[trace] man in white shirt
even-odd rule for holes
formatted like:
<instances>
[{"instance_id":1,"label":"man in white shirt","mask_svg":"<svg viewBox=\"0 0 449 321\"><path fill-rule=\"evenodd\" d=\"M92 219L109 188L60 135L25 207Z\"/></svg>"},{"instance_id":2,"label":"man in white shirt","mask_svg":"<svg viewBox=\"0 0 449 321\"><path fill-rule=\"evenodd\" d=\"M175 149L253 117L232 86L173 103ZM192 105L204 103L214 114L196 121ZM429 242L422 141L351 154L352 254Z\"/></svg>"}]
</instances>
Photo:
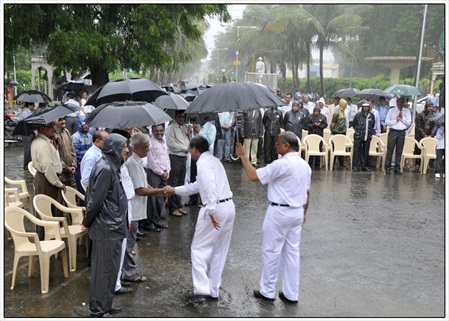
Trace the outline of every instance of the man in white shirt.
<instances>
[{"instance_id":1,"label":"man in white shirt","mask_svg":"<svg viewBox=\"0 0 449 321\"><path fill-rule=\"evenodd\" d=\"M292 109L292 97L293 97L292 93L288 92L284 95L284 97L285 105L281 107L282 112L283 116L284 117L286 113Z\"/></svg>"},{"instance_id":2,"label":"man in white shirt","mask_svg":"<svg viewBox=\"0 0 449 321\"><path fill-rule=\"evenodd\" d=\"M187 196L199 192L204 206L199 212L191 247L192 272L194 291L194 301L206 296L217 300L219 293L219 288L221 284L221 278L231 239L235 214L235 208L232 198L232 194L223 164L209 152L209 146L207 140L201 136L195 136L190 142L190 151L192 158L197 160L197 182L175 188L168 186L164 189L168 195L175 194Z\"/></svg>"},{"instance_id":3,"label":"man in white shirt","mask_svg":"<svg viewBox=\"0 0 449 321\"><path fill-rule=\"evenodd\" d=\"M285 131L279 135L276 147L282 158L276 160L265 167L256 170L250 163L242 146L238 143L236 150L238 155L242 160L243 168L252 182L260 181L263 185L268 184L267 196L270 203L268 207L262 229L263 235L262 247L263 263L263 269L260 281L260 290L254 290L254 297L270 301L275 300L275 290L278 277L279 262L282 266L282 289L279 293L280 299L288 303L297 303L299 295L300 255L299 247L302 228L306 220L306 213L309 202L309 194L311 182L311 167L298 155L299 147L297 137L293 132Z\"/></svg>"},{"instance_id":4,"label":"man in white shirt","mask_svg":"<svg viewBox=\"0 0 449 321\"><path fill-rule=\"evenodd\" d=\"M402 176L402 172L400 170L400 162L402 154L405 141L406 130L411 124L411 114L409 109L403 107L403 98L397 98L397 107L391 108L388 112L385 121L386 127L387 125L389 129L388 134L387 151L385 165L385 170L387 175L390 175L391 162L394 149L396 148L395 159L394 173Z\"/></svg>"},{"instance_id":5,"label":"man in white shirt","mask_svg":"<svg viewBox=\"0 0 449 321\"><path fill-rule=\"evenodd\" d=\"M431 94L430 99L435 107L439 107L439 96L436 95L436 91L434 89L432 96Z\"/></svg>"},{"instance_id":6,"label":"man in white shirt","mask_svg":"<svg viewBox=\"0 0 449 321\"><path fill-rule=\"evenodd\" d=\"M309 114L313 114L313 109L315 108L316 104L313 102L309 101L309 98L307 94L303 95L303 107L307 109L309 112Z\"/></svg>"},{"instance_id":7,"label":"man in white shirt","mask_svg":"<svg viewBox=\"0 0 449 321\"><path fill-rule=\"evenodd\" d=\"M357 105L353 104L352 103L352 99L351 97L347 97L347 106L345 112L349 113L348 114L348 119L347 128L353 127L353 121L355 116L358 112L358 108Z\"/></svg>"}]
</instances>

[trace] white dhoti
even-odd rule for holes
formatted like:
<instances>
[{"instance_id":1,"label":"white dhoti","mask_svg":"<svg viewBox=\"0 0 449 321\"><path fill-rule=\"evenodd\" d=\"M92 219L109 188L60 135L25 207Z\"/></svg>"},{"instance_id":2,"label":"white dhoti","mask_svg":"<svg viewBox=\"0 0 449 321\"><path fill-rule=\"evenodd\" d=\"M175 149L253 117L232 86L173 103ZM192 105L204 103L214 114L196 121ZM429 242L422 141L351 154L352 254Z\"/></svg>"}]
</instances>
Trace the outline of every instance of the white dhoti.
<instances>
[{"instance_id":1,"label":"white dhoti","mask_svg":"<svg viewBox=\"0 0 449 321\"><path fill-rule=\"evenodd\" d=\"M221 284L221 278L231 239L235 214L235 207L233 201L229 201L218 204L216 210L216 216L221 225L219 230L215 229L208 214L207 208L202 208L199 213L191 248L192 272L194 291L194 295L209 295L215 298L219 296L219 288Z\"/></svg>"},{"instance_id":2,"label":"white dhoti","mask_svg":"<svg viewBox=\"0 0 449 321\"><path fill-rule=\"evenodd\" d=\"M275 298L275 290L278 277L279 266L282 261L282 291L286 298L290 300L298 300L299 294L300 268L300 251L299 249L303 218L303 208L285 207L273 206L269 205L267 210L262 229L263 235L262 251L263 261L263 269L260 281L260 293L266 297L271 298Z\"/></svg>"}]
</instances>

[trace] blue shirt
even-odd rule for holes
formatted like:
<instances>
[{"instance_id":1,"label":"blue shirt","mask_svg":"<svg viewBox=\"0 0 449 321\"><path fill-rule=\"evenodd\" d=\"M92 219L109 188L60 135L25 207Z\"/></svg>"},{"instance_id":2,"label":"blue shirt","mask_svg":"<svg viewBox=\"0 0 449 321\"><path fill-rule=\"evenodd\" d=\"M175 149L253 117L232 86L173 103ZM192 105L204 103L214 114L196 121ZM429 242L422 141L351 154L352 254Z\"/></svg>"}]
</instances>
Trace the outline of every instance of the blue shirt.
<instances>
[{"instance_id":1,"label":"blue shirt","mask_svg":"<svg viewBox=\"0 0 449 321\"><path fill-rule=\"evenodd\" d=\"M391 107L387 105L384 107L381 105L379 104L375 106L375 109L379 112L380 118L380 122L382 126L385 126L385 122L386 116L390 108Z\"/></svg>"},{"instance_id":2,"label":"blue shirt","mask_svg":"<svg viewBox=\"0 0 449 321\"><path fill-rule=\"evenodd\" d=\"M214 144L216 136L216 128L214 124L214 121L211 121L207 122L202 126L200 131L198 135L203 137L208 141L209 147L209 151L212 155L213 154L214 148Z\"/></svg>"},{"instance_id":3,"label":"blue shirt","mask_svg":"<svg viewBox=\"0 0 449 321\"><path fill-rule=\"evenodd\" d=\"M89 177L93 167L98 161L101 157L102 155L102 151L96 145L92 145L86 152L82 158L80 167L81 175L81 182L84 186L88 186Z\"/></svg>"}]
</instances>

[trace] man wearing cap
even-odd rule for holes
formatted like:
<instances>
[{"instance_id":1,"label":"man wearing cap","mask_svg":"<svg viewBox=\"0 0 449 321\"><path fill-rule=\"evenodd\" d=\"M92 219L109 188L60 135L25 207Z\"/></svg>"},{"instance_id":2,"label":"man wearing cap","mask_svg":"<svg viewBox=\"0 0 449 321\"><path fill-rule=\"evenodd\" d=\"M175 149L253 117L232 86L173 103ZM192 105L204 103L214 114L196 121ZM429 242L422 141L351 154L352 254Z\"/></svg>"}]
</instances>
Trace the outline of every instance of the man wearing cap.
<instances>
[{"instance_id":1,"label":"man wearing cap","mask_svg":"<svg viewBox=\"0 0 449 321\"><path fill-rule=\"evenodd\" d=\"M354 131L354 142L353 159L352 170L355 172L360 171L368 172L372 172L368 167L369 151L371 140L374 130L375 121L374 114L369 111L370 103L366 101L362 105L362 110L355 115L353 123Z\"/></svg>"},{"instance_id":2,"label":"man wearing cap","mask_svg":"<svg viewBox=\"0 0 449 321\"><path fill-rule=\"evenodd\" d=\"M320 107L320 113L324 115L326 118L327 124L327 128L331 127L330 126L331 121L331 117L329 109L326 107L325 106L325 101L324 97L321 97L318 102L318 106Z\"/></svg>"},{"instance_id":3,"label":"man wearing cap","mask_svg":"<svg viewBox=\"0 0 449 321\"><path fill-rule=\"evenodd\" d=\"M300 148L296 135L288 130L279 135L276 146L278 152L283 157L262 168L256 170L250 163L242 146L238 143L236 149L238 155L242 160L243 167L251 181L268 185L267 196L270 203L267 209L262 229L263 236L262 245L263 266L262 275L260 279L260 288L254 291L254 297L269 301L275 300L275 293L280 264L282 268L282 289L279 293L280 299L287 303L297 303L300 289L300 244L301 232L306 220L306 214L309 202L309 194L311 182L311 167L297 154Z\"/></svg>"},{"instance_id":4,"label":"man wearing cap","mask_svg":"<svg viewBox=\"0 0 449 321\"><path fill-rule=\"evenodd\" d=\"M397 107L391 108L388 112L386 116L385 123L389 128L387 146L387 150L385 166L386 175L390 175L391 167L391 162L394 149L396 148L395 159L394 172L399 175L403 175L400 169L400 162L403 150L405 139L406 130L411 124L411 114L409 109L403 107L403 98L397 98Z\"/></svg>"},{"instance_id":5,"label":"man wearing cap","mask_svg":"<svg viewBox=\"0 0 449 321\"><path fill-rule=\"evenodd\" d=\"M34 180L34 185L35 195L40 194L44 194L49 196L56 200L62 199L61 190L66 191L66 188L59 178L63 169L62 164L57 151L52 143L55 133L55 123L51 122L43 126L39 127L37 136L36 136L31 145L31 156L33 164L37 171ZM37 232L41 241L44 237L44 227L37 226ZM54 215L62 216L62 213L54 211Z\"/></svg>"}]
</instances>

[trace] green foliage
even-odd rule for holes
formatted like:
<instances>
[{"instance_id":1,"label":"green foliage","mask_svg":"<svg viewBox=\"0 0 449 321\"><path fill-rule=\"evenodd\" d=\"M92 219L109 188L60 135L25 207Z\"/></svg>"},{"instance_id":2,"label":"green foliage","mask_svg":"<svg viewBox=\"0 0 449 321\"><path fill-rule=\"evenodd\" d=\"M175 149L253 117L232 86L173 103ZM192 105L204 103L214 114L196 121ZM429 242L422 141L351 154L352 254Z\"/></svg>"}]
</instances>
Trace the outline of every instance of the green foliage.
<instances>
[{"instance_id":1,"label":"green foliage","mask_svg":"<svg viewBox=\"0 0 449 321\"><path fill-rule=\"evenodd\" d=\"M16 78L19 85L17 89L18 89L18 93L24 90L31 90L32 88L32 80L31 71L29 70L17 70L16 73Z\"/></svg>"},{"instance_id":2,"label":"green foliage","mask_svg":"<svg viewBox=\"0 0 449 321\"><path fill-rule=\"evenodd\" d=\"M207 16L218 16L221 21L227 22L231 17L226 9L227 5L215 4L78 4L19 5L10 4L5 6L5 40L5 51L12 58L12 52L20 46L27 48L42 44L46 45L45 57L49 63L58 68L80 73L81 71L90 70L93 84L101 85L108 81L108 73L120 68L139 70L143 65L155 69L174 70L192 58L188 45L180 45L179 40L183 37L192 42L198 42L203 32L202 24Z\"/></svg>"}]
</instances>

